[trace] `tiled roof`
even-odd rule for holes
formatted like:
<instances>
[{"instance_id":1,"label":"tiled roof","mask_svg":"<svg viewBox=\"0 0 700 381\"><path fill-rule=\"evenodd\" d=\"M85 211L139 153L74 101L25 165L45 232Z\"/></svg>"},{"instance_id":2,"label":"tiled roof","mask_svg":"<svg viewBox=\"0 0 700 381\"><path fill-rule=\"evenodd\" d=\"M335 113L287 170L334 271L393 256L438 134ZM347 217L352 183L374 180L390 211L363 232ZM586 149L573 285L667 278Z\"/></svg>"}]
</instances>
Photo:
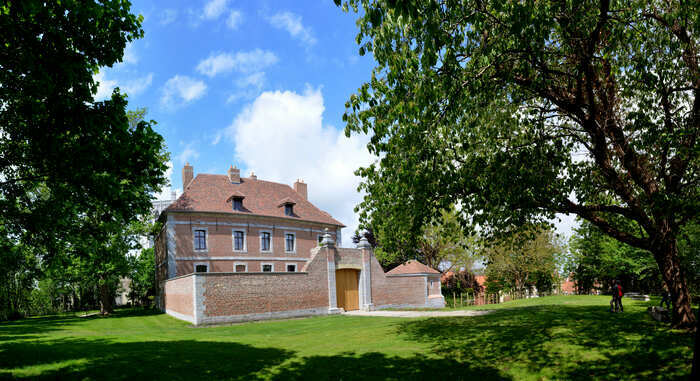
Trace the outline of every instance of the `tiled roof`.
<instances>
[{"instance_id":1,"label":"tiled roof","mask_svg":"<svg viewBox=\"0 0 700 381\"><path fill-rule=\"evenodd\" d=\"M186 211L213 212L246 215L257 215L290 218L305 221L317 222L344 227L342 223L334 219L327 213L319 209L304 198L288 185L249 178L241 178L239 183L231 183L227 175L198 174L190 183L180 197L163 212ZM281 200L288 200L295 203L293 216L285 216L284 208L278 206ZM232 200L232 195L244 195L243 211L233 210Z\"/></svg>"},{"instance_id":2,"label":"tiled roof","mask_svg":"<svg viewBox=\"0 0 700 381\"><path fill-rule=\"evenodd\" d=\"M421 263L416 260L409 260L409 261L396 267L388 272L387 271L387 275L410 274L420 274L429 273L440 274L437 270L431 268Z\"/></svg>"}]
</instances>

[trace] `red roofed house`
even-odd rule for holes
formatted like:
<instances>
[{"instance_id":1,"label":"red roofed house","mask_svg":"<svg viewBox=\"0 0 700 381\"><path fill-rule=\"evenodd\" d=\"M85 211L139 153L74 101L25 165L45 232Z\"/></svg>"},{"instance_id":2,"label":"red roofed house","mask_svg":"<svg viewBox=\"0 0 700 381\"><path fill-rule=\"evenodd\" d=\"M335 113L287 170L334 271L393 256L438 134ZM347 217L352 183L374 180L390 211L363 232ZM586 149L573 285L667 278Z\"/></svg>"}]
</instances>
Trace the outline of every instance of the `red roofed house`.
<instances>
[{"instance_id":1,"label":"red roofed house","mask_svg":"<svg viewBox=\"0 0 700 381\"><path fill-rule=\"evenodd\" d=\"M193 167L188 164L183 169L183 194L162 212L159 219L164 225L155 242L157 300L160 308L175 317L199 324L336 313L346 310L362 309L367 310L392 307L444 307L444 299L440 292L439 272L413 260L385 274L365 239L355 249L336 247L335 242L341 242L341 229L345 226L308 201L307 184L297 180L293 186L260 180L253 176L241 178L239 169L231 167L226 175L199 174L193 177Z\"/></svg>"}]
</instances>

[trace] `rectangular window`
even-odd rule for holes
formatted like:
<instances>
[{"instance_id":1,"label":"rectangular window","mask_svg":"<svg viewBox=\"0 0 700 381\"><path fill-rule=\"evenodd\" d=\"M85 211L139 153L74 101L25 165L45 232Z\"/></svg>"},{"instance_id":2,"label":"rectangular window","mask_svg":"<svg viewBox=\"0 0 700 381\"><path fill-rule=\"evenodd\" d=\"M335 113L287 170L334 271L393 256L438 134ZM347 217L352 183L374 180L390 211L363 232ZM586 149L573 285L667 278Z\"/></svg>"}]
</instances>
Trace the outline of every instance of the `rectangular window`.
<instances>
[{"instance_id":1,"label":"rectangular window","mask_svg":"<svg viewBox=\"0 0 700 381\"><path fill-rule=\"evenodd\" d=\"M235 231L233 232L234 238L234 250L237 251L244 251L245 249L245 243L244 239L246 234L242 231Z\"/></svg>"},{"instance_id":2,"label":"rectangular window","mask_svg":"<svg viewBox=\"0 0 700 381\"><path fill-rule=\"evenodd\" d=\"M262 264L262 272L273 272L274 270L273 265L271 264Z\"/></svg>"},{"instance_id":3,"label":"rectangular window","mask_svg":"<svg viewBox=\"0 0 700 381\"><path fill-rule=\"evenodd\" d=\"M206 230L195 230L194 233L194 250L205 250L207 249L206 244Z\"/></svg>"},{"instance_id":4,"label":"rectangular window","mask_svg":"<svg viewBox=\"0 0 700 381\"><path fill-rule=\"evenodd\" d=\"M293 216L293 205L291 204L285 204L285 215L289 216Z\"/></svg>"},{"instance_id":5,"label":"rectangular window","mask_svg":"<svg viewBox=\"0 0 700 381\"><path fill-rule=\"evenodd\" d=\"M296 272L296 264L288 264L286 265L287 269L287 272Z\"/></svg>"},{"instance_id":6,"label":"rectangular window","mask_svg":"<svg viewBox=\"0 0 700 381\"><path fill-rule=\"evenodd\" d=\"M271 251L271 233L269 232L262 232L260 233L261 247L261 251Z\"/></svg>"},{"instance_id":7,"label":"rectangular window","mask_svg":"<svg viewBox=\"0 0 700 381\"><path fill-rule=\"evenodd\" d=\"M233 201L233 210L242 211L243 209L243 204L242 206L243 199L239 198L234 198Z\"/></svg>"},{"instance_id":8,"label":"rectangular window","mask_svg":"<svg viewBox=\"0 0 700 381\"><path fill-rule=\"evenodd\" d=\"M288 234L285 234L285 244L286 242L285 248L286 252L294 252L295 250L295 235L290 233L286 233Z\"/></svg>"},{"instance_id":9,"label":"rectangular window","mask_svg":"<svg viewBox=\"0 0 700 381\"><path fill-rule=\"evenodd\" d=\"M208 272L208 265L204 264L199 264L195 265L195 272L200 273L204 273Z\"/></svg>"},{"instance_id":10,"label":"rectangular window","mask_svg":"<svg viewBox=\"0 0 700 381\"><path fill-rule=\"evenodd\" d=\"M244 264L237 263L236 265L235 263L234 270L236 272L247 272L247 266L248 265Z\"/></svg>"},{"instance_id":11,"label":"rectangular window","mask_svg":"<svg viewBox=\"0 0 700 381\"><path fill-rule=\"evenodd\" d=\"M320 245L323 240L323 235L319 235L317 236L318 244Z\"/></svg>"}]
</instances>

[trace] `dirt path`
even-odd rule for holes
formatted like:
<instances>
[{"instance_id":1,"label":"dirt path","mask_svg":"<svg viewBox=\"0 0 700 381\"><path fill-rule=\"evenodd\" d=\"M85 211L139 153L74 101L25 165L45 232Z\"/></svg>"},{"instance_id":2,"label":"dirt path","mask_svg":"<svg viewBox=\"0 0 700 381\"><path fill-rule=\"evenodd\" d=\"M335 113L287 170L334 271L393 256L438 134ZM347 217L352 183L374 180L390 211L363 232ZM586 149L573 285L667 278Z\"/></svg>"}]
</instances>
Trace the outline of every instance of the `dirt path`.
<instances>
[{"instance_id":1,"label":"dirt path","mask_svg":"<svg viewBox=\"0 0 700 381\"><path fill-rule=\"evenodd\" d=\"M478 311L472 310L442 311L387 311L383 310L375 311L363 311L358 310L354 311L345 312L344 315L357 316L370 316L393 317L415 318L418 317L444 317L467 316L478 316L487 314L493 311L488 310L482 310Z\"/></svg>"}]
</instances>

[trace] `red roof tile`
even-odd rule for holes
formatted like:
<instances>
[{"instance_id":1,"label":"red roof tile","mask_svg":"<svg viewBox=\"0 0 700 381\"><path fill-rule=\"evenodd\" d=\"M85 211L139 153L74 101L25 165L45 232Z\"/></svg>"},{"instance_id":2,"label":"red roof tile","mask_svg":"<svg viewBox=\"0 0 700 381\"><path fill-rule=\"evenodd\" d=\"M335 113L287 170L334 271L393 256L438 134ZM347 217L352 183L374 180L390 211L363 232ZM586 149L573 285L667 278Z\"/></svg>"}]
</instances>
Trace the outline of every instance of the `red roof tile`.
<instances>
[{"instance_id":1,"label":"red roof tile","mask_svg":"<svg viewBox=\"0 0 700 381\"><path fill-rule=\"evenodd\" d=\"M409 261L396 267L388 272L387 271L387 275L408 274L418 274L429 273L440 274L437 270L431 268L421 263L416 260L409 260Z\"/></svg>"},{"instance_id":2,"label":"red roof tile","mask_svg":"<svg viewBox=\"0 0 700 381\"><path fill-rule=\"evenodd\" d=\"M344 227L342 223L334 219L327 213L317 208L288 185L251 178L241 178L239 183L231 183L227 175L198 174L189 184L182 195L163 212L185 211L190 212L213 212L246 215L256 215L289 218L305 221L317 222ZM281 200L288 200L295 203L294 210L294 216L285 216L284 208L278 206ZM232 195L244 195L243 211L233 211L232 200Z\"/></svg>"}]
</instances>

